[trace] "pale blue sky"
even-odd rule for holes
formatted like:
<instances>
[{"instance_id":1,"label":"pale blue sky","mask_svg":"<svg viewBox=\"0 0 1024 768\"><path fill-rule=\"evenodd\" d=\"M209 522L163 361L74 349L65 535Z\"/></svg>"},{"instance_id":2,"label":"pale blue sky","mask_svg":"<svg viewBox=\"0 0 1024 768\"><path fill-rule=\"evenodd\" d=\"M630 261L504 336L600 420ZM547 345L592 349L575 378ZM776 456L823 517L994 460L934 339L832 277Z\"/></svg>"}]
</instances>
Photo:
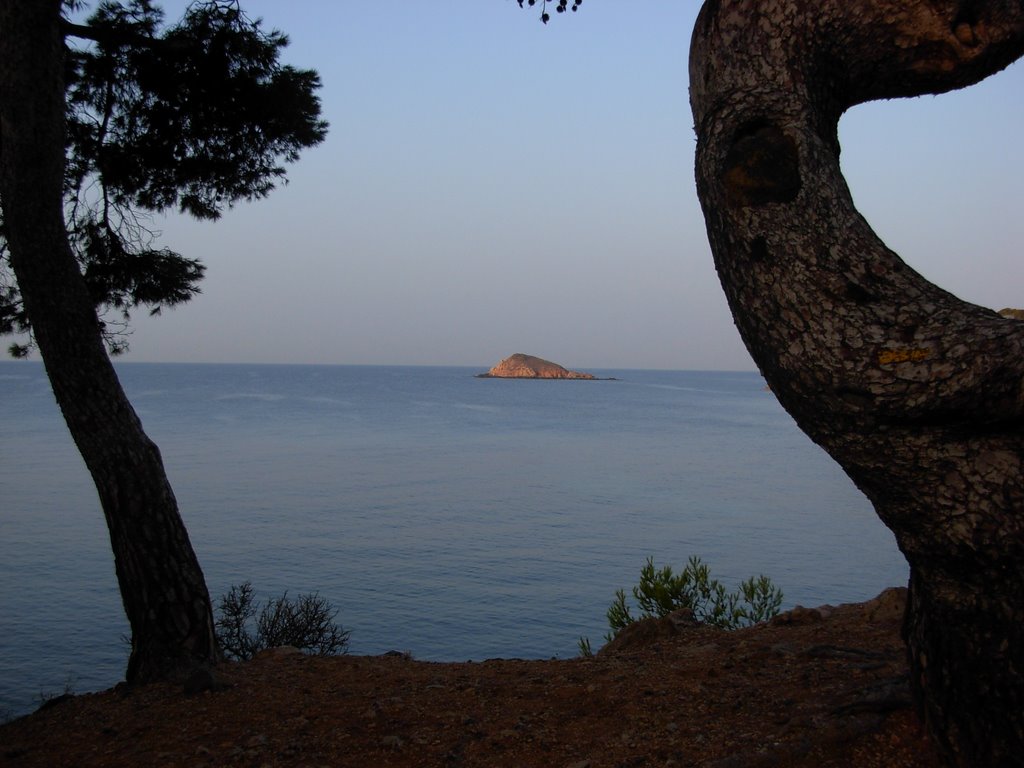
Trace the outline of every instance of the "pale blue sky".
<instances>
[{"instance_id":1,"label":"pale blue sky","mask_svg":"<svg viewBox=\"0 0 1024 768\"><path fill-rule=\"evenodd\" d=\"M208 264L202 296L156 319L138 318L127 360L156 361L488 365L513 352L531 353L579 368L754 369L735 330L715 274L693 185L694 136L687 97L686 51L699 4L694 0L587 1L579 12L540 25L536 10L520 9L514 0L291 0L243 0L244 9L291 36L286 62L320 71L325 116L332 125L327 141L289 168L290 184L263 201L239 206L211 225L174 217L156 222L166 245ZM845 167L859 207L890 246L925 275L966 299L995 308L1024 305L1024 270L1019 261L1024 234L1024 162L1018 149L1024 125L1024 70L1020 64L979 86L950 96L859 106L841 124ZM177 16L183 3L166 2L169 19Z\"/></svg>"}]
</instances>

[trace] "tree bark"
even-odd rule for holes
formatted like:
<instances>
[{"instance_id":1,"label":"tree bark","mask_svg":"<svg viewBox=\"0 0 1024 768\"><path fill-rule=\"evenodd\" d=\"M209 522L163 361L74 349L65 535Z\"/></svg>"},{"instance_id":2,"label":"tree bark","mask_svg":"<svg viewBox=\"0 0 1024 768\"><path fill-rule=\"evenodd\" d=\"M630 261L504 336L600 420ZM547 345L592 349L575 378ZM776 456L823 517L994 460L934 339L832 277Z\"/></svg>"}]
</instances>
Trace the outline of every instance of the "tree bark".
<instances>
[{"instance_id":1,"label":"tree bark","mask_svg":"<svg viewBox=\"0 0 1024 768\"><path fill-rule=\"evenodd\" d=\"M213 665L218 657L209 596L202 573L177 508L157 447L149 440L122 389L105 350L96 313L69 244L63 218L64 130L63 40L61 33L61 0L0 0L0 199L11 262L54 393L73 438L95 482L109 530L118 581L132 633L132 650L126 675L129 683L182 677L199 666Z\"/></svg>"},{"instance_id":2,"label":"tree bark","mask_svg":"<svg viewBox=\"0 0 1024 768\"><path fill-rule=\"evenodd\" d=\"M716 266L741 336L776 396L801 428L840 463L892 530L911 567L910 598L904 630L920 712L949 763L964 766L1020 765L1024 759L1024 366L1024 324L962 301L925 280L884 245L856 210L839 166L838 119L847 108L868 100L942 92L969 85L1001 69L1024 53L1024 6L1016 0L706 0L694 29L690 62L691 101L698 138L696 165L697 186Z\"/></svg>"}]
</instances>

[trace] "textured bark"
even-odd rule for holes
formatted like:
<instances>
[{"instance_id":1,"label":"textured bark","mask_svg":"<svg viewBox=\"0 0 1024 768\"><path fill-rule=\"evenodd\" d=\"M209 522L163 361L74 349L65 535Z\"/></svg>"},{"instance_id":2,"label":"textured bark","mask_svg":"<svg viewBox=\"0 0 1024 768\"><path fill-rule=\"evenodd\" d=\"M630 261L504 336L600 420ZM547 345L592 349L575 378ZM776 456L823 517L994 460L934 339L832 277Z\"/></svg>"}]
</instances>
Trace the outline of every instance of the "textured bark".
<instances>
[{"instance_id":1,"label":"textured bark","mask_svg":"<svg viewBox=\"0 0 1024 768\"><path fill-rule=\"evenodd\" d=\"M144 433L107 357L95 311L69 245L63 219L64 136L63 42L60 31L60 0L0 0L0 197L10 258L57 402L96 485L109 530L122 599L131 627L133 644L126 677L131 682L180 677L198 666L215 663L218 655L208 592L156 448Z\"/></svg>"},{"instance_id":2,"label":"textured bark","mask_svg":"<svg viewBox=\"0 0 1024 768\"><path fill-rule=\"evenodd\" d=\"M885 246L855 209L839 165L838 120L844 109L867 100L941 92L969 85L1006 66L1024 53L1024 6L1017 0L706 0L694 30L690 60L691 100L698 137L696 165L697 185L716 266L742 339L777 396L802 429L840 463L893 531L911 566L910 598L905 627L916 691L925 721L951 763L966 766L1018 765L1024 758L1024 454L1023 412L1024 324L962 301L925 280Z\"/></svg>"}]
</instances>

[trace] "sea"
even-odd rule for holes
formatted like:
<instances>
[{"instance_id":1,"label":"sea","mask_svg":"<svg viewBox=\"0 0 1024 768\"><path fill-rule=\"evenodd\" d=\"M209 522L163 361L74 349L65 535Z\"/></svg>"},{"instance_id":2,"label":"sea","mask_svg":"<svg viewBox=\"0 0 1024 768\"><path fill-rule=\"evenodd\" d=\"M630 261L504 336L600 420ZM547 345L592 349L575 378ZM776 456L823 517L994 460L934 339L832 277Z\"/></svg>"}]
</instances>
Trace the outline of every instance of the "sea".
<instances>
[{"instance_id":1,"label":"sea","mask_svg":"<svg viewBox=\"0 0 1024 768\"><path fill-rule=\"evenodd\" d=\"M475 379L481 368L120 363L117 372L148 433L158 445L214 602L232 586L250 581L259 599L316 592L336 608L354 654L406 653L428 661L570 658L584 636L597 649L607 629L605 613L618 588L631 588L647 558L679 569L697 555L729 590L748 577L765 574L784 592L784 608L866 600L908 578L908 568L891 535L841 469L799 430L756 373L646 370L592 370L602 381ZM0 718L24 714L52 695L105 690L122 680L128 653L127 635L105 526L94 488L62 420L41 364L29 361L0 361Z\"/></svg>"}]
</instances>

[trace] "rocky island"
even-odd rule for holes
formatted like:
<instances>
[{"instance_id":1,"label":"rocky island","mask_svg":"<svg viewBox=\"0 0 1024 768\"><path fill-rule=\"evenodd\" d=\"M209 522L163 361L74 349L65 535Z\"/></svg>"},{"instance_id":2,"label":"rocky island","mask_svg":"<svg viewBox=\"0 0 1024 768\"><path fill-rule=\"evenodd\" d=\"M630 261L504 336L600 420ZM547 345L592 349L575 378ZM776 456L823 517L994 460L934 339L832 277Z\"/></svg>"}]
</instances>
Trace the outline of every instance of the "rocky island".
<instances>
[{"instance_id":1,"label":"rocky island","mask_svg":"<svg viewBox=\"0 0 1024 768\"><path fill-rule=\"evenodd\" d=\"M476 378L517 378L540 379L571 379L598 380L595 376L591 374L569 370L555 363L533 356L517 353L506 358L490 369L487 373L477 374Z\"/></svg>"}]
</instances>

